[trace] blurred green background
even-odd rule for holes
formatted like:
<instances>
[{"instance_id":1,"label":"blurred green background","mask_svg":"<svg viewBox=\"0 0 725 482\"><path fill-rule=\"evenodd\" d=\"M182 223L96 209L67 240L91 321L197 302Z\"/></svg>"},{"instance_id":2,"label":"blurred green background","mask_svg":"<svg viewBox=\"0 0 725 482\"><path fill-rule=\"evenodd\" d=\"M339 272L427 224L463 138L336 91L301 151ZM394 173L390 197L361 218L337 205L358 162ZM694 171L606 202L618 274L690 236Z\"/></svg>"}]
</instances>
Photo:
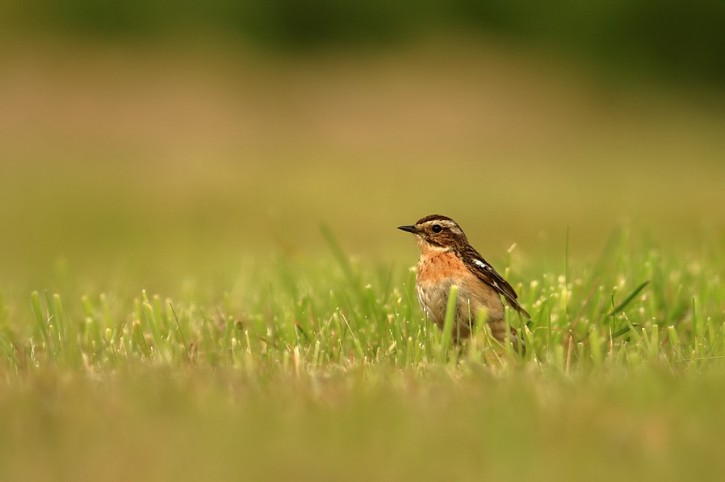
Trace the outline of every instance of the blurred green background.
<instances>
[{"instance_id":1,"label":"blurred green background","mask_svg":"<svg viewBox=\"0 0 725 482\"><path fill-rule=\"evenodd\" d=\"M74 36L152 40L165 35L222 33L242 41L299 51L342 43L348 45L375 44L384 46L434 31L459 30L505 36L509 41L540 45L596 57L600 61L609 60L640 64L677 76L725 80L725 4L717 0L686 3L670 0L607 1L603 0L573 1L558 0L544 4L520 0L506 1L440 0L387 2L380 0L361 2L338 2L331 0L210 0L101 2L92 0L38 0L31 2L11 1L4 2L3 15L7 27L19 29L40 29Z\"/></svg>"},{"instance_id":2,"label":"blurred green background","mask_svg":"<svg viewBox=\"0 0 725 482\"><path fill-rule=\"evenodd\" d=\"M120 272L151 286L251 258L274 255L313 256L325 247L318 226L327 224L351 253L387 262L414 262L414 246L393 228L433 212L450 215L461 223L476 246L496 263L514 242L523 264L533 256L561 266L568 229L571 253L582 257L600 249L610 232L621 225L678 248L691 249L703 236L722 244L725 165L725 4L719 1L551 2L454 2L212 1L149 1L106 2L74 0L5 1L0 4L0 162L1 276L6 291L51 288L64 275L96 280Z\"/></svg>"}]
</instances>

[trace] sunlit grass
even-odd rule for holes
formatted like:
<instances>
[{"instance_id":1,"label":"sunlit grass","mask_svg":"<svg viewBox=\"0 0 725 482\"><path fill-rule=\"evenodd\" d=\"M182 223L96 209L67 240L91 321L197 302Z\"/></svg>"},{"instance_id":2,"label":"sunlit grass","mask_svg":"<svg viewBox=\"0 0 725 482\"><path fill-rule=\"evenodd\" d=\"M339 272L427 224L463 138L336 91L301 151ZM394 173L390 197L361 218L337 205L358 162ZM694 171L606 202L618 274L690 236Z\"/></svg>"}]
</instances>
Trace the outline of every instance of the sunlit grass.
<instances>
[{"instance_id":1,"label":"sunlit grass","mask_svg":"<svg viewBox=\"0 0 725 482\"><path fill-rule=\"evenodd\" d=\"M10 426L1 436L4 475L50 481L61 476L113 480L124 477L192 479L203 476L234 478L239 472L259 477L382 479L499 478L578 479L581 470L596 470L602 478L685 474L696 466L705 479L717 471L699 465L705 455L723 444L716 434L723 426L725 331L718 255L703 248L696 257L676 257L653 245L617 231L593 264L569 260L567 272L543 272L533 261L524 266L502 266L533 318L527 325L510 312L508 321L525 335L527 350L522 358L504 349L482 331L460 350L422 317L413 292L413 271L407 266L385 266L349 257L327 229L329 254L311 262L282 256L254 269L227 273L215 301L140 291L128 298L99 292L32 292L23 300L4 300L0 314L0 413Z\"/></svg>"},{"instance_id":2,"label":"sunlit grass","mask_svg":"<svg viewBox=\"0 0 725 482\"><path fill-rule=\"evenodd\" d=\"M336 367L367 365L415 369L442 362L456 364L469 359L481 360L500 356L501 348L482 332L461 350L451 350L450 335L429 326L422 317L413 293L413 272L406 267L385 267L349 259L332 235L325 230L332 254L313 262L281 257L249 272L238 272L230 284L218 286L218 298L212 302L139 291L135 297L121 298L105 293L28 293L27 310L14 307L15 318L4 317L2 345L6 369L21 373L58 365L81 370L111 369L127 363L148 363L164 366L183 364L234 369L252 363L284 372L305 373ZM632 240L620 232L613 235L594 264L569 263L568 273L546 272L533 265L503 267L533 317L528 323L509 312L509 322L523 333L528 350L522 361L506 357L508 365L555 369L566 373L583 367L628 366L657 361L676 371L686 366L703 366L718 362L725 349L722 306L723 292L715 254L702 251L701 258L683 259L671 256L654 246Z\"/></svg>"}]
</instances>

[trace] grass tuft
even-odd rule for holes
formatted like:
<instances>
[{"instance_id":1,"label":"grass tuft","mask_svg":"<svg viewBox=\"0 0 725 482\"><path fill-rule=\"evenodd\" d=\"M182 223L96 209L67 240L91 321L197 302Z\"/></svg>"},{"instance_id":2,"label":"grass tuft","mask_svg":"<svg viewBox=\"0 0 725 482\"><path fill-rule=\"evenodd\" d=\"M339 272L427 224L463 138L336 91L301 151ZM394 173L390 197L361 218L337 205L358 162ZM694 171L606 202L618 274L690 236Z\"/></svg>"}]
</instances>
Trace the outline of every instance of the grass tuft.
<instances>
[{"instance_id":1,"label":"grass tuft","mask_svg":"<svg viewBox=\"0 0 725 482\"><path fill-rule=\"evenodd\" d=\"M532 260L509 275L532 319L524 324L510 312L506 313L527 344L523 357L491 340L480 313L472 337L453 353L453 325L457 288L452 286L442 331L425 320L414 295L414 274L409 268L353 261L329 229L322 228L330 253L316 260L282 257L262 270L231 272L211 283L212 298L190 295L172 296L147 290L94 292L72 287L56 294L29 293L30 303L0 299L0 415L28 426L47 408L30 408L40 399L50 400L50 416L61 429L40 425L0 435L6 446L46 445L54 438L76 451L93 453L93 447L76 441L104 437L131 448L137 434L144 433L155 457L177 460L181 479L193 478L197 464L215 468L220 478L230 478L224 462L208 454L208 446L225 455L238 454L238 440L246 438L245 472L260 473L272 455L301 462L321 451L336 451L340 463L330 473L359 479L386 478L382 464L362 470L361 459L382 460L400 476L415 473L421 460L457 460L457 469L420 471L420 478L454 476L473 479L483 471L497 479L531 475L543 480L559 480L560 473L540 464L552 457L566 456L611 477L623 476L618 466L606 465L595 455L627 446L628 468L653 481L658 469L637 469L634 460L670 460L672 471L695 466L681 452L693 454L701 439L716 447L720 438L707 435L711 424L725 426L717 401L725 403L725 387L718 381L725 365L725 295L717 266L704 250L701 258L689 263L646 243L637 247L630 238L614 235L593 264L570 258L560 274ZM16 450L11 458L0 458L0 476L29 465ZM177 446L171 425L196 439ZM407 446L410 454L386 460L387 453ZM479 464L473 453L459 454L473 446L488 459ZM48 447L36 455L46 462L52 457ZM312 478L322 473L309 467L300 470ZM80 465L61 469L79 477ZM94 456L110 465L113 459L96 452ZM126 447L125 457L141 453ZM130 478L141 473L125 468ZM97 402L100 412L88 408Z\"/></svg>"}]
</instances>

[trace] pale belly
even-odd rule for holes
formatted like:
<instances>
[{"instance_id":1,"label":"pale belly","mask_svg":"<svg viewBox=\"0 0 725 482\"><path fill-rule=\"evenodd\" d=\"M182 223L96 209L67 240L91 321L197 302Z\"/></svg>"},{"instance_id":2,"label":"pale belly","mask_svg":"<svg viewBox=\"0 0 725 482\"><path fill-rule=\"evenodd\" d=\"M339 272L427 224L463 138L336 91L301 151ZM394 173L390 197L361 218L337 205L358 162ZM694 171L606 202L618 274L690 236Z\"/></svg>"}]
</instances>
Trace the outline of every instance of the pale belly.
<instances>
[{"instance_id":1,"label":"pale belly","mask_svg":"<svg viewBox=\"0 0 725 482\"><path fill-rule=\"evenodd\" d=\"M416 283L418 301L427 318L442 328L444 324L446 311L451 287L455 283L458 287L454 332L463 337L468 336L480 312L485 311L487 323L495 323L503 320L503 305L497 293L492 289L478 284L475 290L468 289L468 280L449 279L447 280L439 280L434 283ZM475 283L481 283L476 278Z\"/></svg>"}]
</instances>

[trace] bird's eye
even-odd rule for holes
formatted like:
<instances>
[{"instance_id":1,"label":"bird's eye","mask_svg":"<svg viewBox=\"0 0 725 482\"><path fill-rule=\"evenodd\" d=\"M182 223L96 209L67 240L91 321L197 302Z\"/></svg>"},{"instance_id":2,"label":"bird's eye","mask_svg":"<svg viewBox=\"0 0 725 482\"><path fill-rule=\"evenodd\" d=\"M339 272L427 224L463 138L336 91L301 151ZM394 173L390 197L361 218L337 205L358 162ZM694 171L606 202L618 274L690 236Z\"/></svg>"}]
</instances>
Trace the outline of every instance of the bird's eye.
<instances>
[{"instance_id":1,"label":"bird's eye","mask_svg":"<svg viewBox=\"0 0 725 482\"><path fill-rule=\"evenodd\" d=\"M442 229L441 225L437 224L436 224L432 226L432 231L435 233L439 233L443 230Z\"/></svg>"}]
</instances>

